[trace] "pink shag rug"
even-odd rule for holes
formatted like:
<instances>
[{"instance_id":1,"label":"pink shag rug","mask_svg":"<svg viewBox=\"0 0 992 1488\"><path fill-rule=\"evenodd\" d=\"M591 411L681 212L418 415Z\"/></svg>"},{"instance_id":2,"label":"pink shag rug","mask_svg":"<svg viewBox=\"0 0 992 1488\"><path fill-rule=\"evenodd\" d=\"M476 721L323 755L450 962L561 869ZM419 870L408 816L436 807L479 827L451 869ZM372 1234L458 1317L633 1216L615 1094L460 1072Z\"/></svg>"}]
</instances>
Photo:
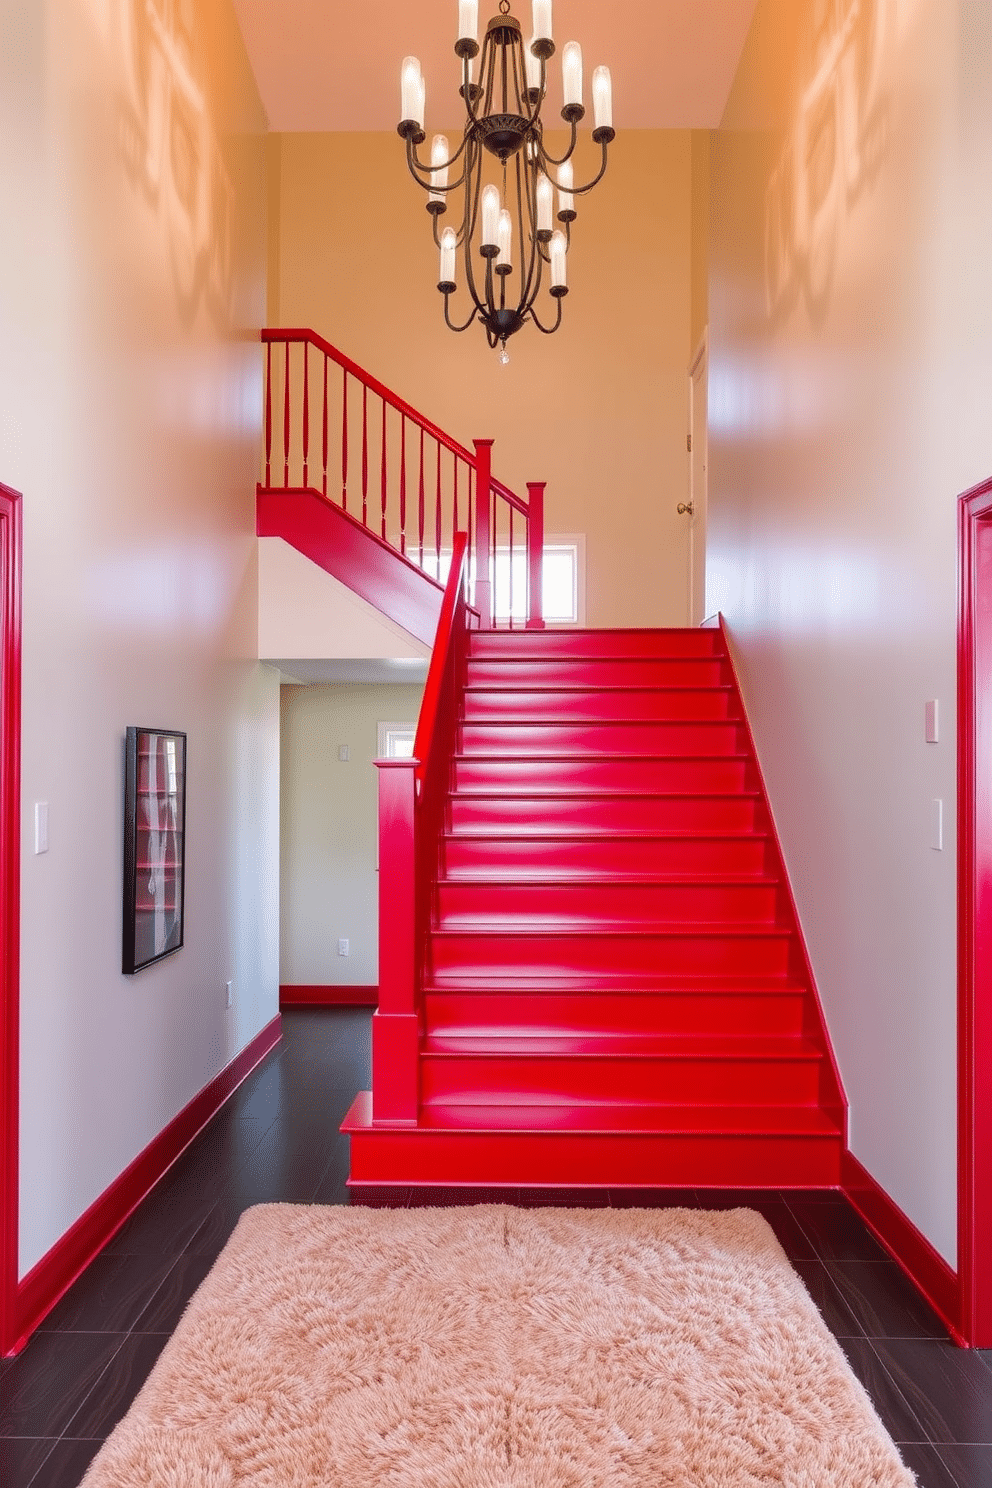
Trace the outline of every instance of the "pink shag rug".
<instances>
[{"instance_id":1,"label":"pink shag rug","mask_svg":"<svg viewBox=\"0 0 992 1488\"><path fill-rule=\"evenodd\" d=\"M340 1488L870 1488L909 1488L914 1483L837 1346L764 1220L752 1211L518 1209L506 1206L403 1210L265 1205L246 1212L132 1407L90 1466L84 1488Z\"/></svg>"}]
</instances>

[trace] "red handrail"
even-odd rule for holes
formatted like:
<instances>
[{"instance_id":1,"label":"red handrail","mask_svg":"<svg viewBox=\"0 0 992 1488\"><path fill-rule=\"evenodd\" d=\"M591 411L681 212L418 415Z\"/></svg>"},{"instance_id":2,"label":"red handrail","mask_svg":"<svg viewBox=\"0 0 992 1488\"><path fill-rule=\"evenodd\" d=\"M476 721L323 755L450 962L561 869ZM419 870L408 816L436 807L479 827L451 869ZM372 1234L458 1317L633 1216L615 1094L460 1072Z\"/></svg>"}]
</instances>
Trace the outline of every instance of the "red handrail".
<instances>
[{"instance_id":1,"label":"red handrail","mask_svg":"<svg viewBox=\"0 0 992 1488\"><path fill-rule=\"evenodd\" d=\"M540 575L543 546L543 486L531 482L526 500L491 475L490 441L475 441L475 451L468 449L320 335L309 328L265 328L260 333L265 348L264 477L259 489L268 493L301 488L315 491L385 542L407 562L436 581L441 581L444 558L464 520L458 509L460 488L468 500L468 584L484 627L520 625L523 608L514 616L513 596L527 591L525 622L528 628L543 628ZM361 502L357 498L359 474L355 473L353 499L349 501L350 451L361 439ZM514 570L519 557L513 519L517 513L524 519L525 568L523 578ZM332 364L341 369L340 401L331 418L328 370ZM380 498L369 508L369 471L378 454ZM282 471L273 470L273 428L282 425ZM323 375L309 375L311 353L323 358ZM362 399L349 399L348 378L361 384ZM336 452L340 455L340 485L328 469ZM320 434L311 441L311 418L315 411ZM295 353L293 347L302 347L302 366L297 374ZM381 418L369 405L369 398L380 400ZM273 356L273 348L282 348L283 368ZM329 427L340 419L339 435ZM410 529L416 511L416 533Z\"/></svg>"},{"instance_id":2,"label":"red handrail","mask_svg":"<svg viewBox=\"0 0 992 1488\"><path fill-rule=\"evenodd\" d=\"M429 760L433 751L443 691L452 671L458 611L464 605L468 562L468 533L457 532L454 540L452 560L438 623L436 637L423 696L414 745L418 796L422 794Z\"/></svg>"}]
</instances>

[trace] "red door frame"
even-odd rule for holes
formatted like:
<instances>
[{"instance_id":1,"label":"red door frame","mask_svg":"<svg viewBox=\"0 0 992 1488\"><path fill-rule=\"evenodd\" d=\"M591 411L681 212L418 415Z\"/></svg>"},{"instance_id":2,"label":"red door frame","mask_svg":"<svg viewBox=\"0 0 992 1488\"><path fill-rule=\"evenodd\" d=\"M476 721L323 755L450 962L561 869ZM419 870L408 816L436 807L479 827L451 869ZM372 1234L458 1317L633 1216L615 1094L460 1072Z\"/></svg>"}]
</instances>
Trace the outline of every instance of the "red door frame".
<instances>
[{"instance_id":1,"label":"red door frame","mask_svg":"<svg viewBox=\"0 0 992 1488\"><path fill-rule=\"evenodd\" d=\"M992 1347L992 478L964 493L959 500L958 762L959 893L958 897L959 955L958 1044L959 1050L959 1271L961 1287L961 1333L972 1346Z\"/></svg>"},{"instance_id":2,"label":"red door frame","mask_svg":"<svg viewBox=\"0 0 992 1488\"><path fill-rule=\"evenodd\" d=\"M0 483L0 725L0 1356L12 1349L17 1337L19 1088L20 740L21 609L21 495Z\"/></svg>"}]
</instances>

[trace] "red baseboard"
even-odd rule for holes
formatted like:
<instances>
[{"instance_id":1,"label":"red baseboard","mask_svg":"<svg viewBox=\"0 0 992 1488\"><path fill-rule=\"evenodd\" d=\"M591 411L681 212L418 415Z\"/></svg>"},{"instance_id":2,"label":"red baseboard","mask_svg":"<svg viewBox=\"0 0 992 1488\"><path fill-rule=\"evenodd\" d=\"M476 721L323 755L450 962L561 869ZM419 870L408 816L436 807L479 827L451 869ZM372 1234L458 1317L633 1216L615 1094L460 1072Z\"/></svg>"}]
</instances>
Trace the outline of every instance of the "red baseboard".
<instances>
[{"instance_id":1,"label":"red baseboard","mask_svg":"<svg viewBox=\"0 0 992 1488\"><path fill-rule=\"evenodd\" d=\"M278 1015L172 1120L97 1199L19 1283L16 1294L16 1338L6 1355L15 1355L88 1264L111 1239L193 1139L243 1081L281 1039L281 1021Z\"/></svg>"},{"instance_id":2,"label":"red baseboard","mask_svg":"<svg viewBox=\"0 0 992 1488\"><path fill-rule=\"evenodd\" d=\"M349 1006L378 1007L379 989L377 985L282 985L278 996L280 1009L294 1007Z\"/></svg>"},{"instance_id":3,"label":"red baseboard","mask_svg":"<svg viewBox=\"0 0 992 1488\"><path fill-rule=\"evenodd\" d=\"M848 1199L885 1248L942 1319L956 1344L968 1346L960 1331L960 1282L957 1274L866 1169L848 1150L842 1154L842 1187Z\"/></svg>"}]
</instances>

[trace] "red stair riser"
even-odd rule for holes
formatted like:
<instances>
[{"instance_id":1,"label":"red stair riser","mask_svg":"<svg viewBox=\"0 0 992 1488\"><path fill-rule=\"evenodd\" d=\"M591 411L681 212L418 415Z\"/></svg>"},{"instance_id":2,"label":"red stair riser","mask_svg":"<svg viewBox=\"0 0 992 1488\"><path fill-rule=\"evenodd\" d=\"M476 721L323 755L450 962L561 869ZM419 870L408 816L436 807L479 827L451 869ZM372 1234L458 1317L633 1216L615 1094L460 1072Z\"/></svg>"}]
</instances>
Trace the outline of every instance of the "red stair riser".
<instances>
[{"instance_id":1,"label":"red stair riser","mask_svg":"<svg viewBox=\"0 0 992 1488\"><path fill-rule=\"evenodd\" d=\"M482 1026L536 1032L571 1031L596 1035L665 1031L672 1034L705 1035L718 1028L725 1036L798 1035L803 1031L803 993L715 993L696 990L662 993L633 991L576 993L529 992L520 994L485 989L476 991L463 988L449 991L428 990L425 995L425 1023L427 1031L463 1031Z\"/></svg>"},{"instance_id":2,"label":"red stair riser","mask_svg":"<svg viewBox=\"0 0 992 1488\"><path fill-rule=\"evenodd\" d=\"M831 1187L839 1185L841 1144L839 1137L761 1136L578 1134L565 1131L553 1133L477 1133L422 1131L404 1133L380 1130L369 1136L352 1134L352 1182L422 1184L654 1187L674 1186L758 1187Z\"/></svg>"},{"instance_id":3,"label":"red stair riser","mask_svg":"<svg viewBox=\"0 0 992 1488\"><path fill-rule=\"evenodd\" d=\"M455 760L453 772L455 789L516 793L525 790L545 792L550 790L580 792L651 792L682 791L700 793L748 789L750 775L745 759L695 759L577 758L569 762L566 770L557 759L504 759L461 756Z\"/></svg>"},{"instance_id":4,"label":"red stair riser","mask_svg":"<svg viewBox=\"0 0 992 1488\"><path fill-rule=\"evenodd\" d=\"M575 630L545 631L537 635L523 631L505 632L474 632L471 638L470 656L500 657L509 655L535 658L575 656L579 657L616 656L715 656L722 659L724 652L723 636L717 631L709 629L670 628L662 630Z\"/></svg>"},{"instance_id":5,"label":"red stair riser","mask_svg":"<svg viewBox=\"0 0 992 1488\"><path fill-rule=\"evenodd\" d=\"M763 804L755 797L739 795L606 796L602 797L516 796L508 793L500 796L452 795L448 806L449 828L453 833L489 831L497 833L509 830L524 835L603 833L705 832L762 830L766 819Z\"/></svg>"},{"instance_id":6,"label":"red stair riser","mask_svg":"<svg viewBox=\"0 0 992 1488\"><path fill-rule=\"evenodd\" d=\"M613 922L619 927L658 924L683 924L688 928L699 922L774 923L778 904L778 888L774 883L714 884L690 881L673 884L635 881L589 883L564 882L476 884L449 880L437 886L437 917L441 928L454 928L467 923L500 935L502 922L547 924L553 920L563 935L575 924Z\"/></svg>"},{"instance_id":7,"label":"red stair riser","mask_svg":"<svg viewBox=\"0 0 992 1488\"><path fill-rule=\"evenodd\" d=\"M691 934L654 935L646 932L638 935L597 934L564 936L549 934L482 936L454 932L433 934L429 946L430 970L439 974L537 976L602 976L607 984L631 973L650 972L659 975L781 975L789 971L790 947L787 934L754 936Z\"/></svg>"},{"instance_id":8,"label":"red stair riser","mask_svg":"<svg viewBox=\"0 0 992 1488\"><path fill-rule=\"evenodd\" d=\"M444 844L442 870L444 877L489 880L500 876L582 878L616 875L649 877L655 874L749 874L760 875L766 872L770 855L767 840L759 836L719 837L631 838L604 835L598 838L557 838L537 842L526 837L447 838Z\"/></svg>"},{"instance_id":9,"label":"red stair riser","mask_svg":"<svg viewBox=\"0 0 992 1488\"><path fill-rule=\"evenodd\" d=\"M717 686L729 682L729 672L725 663L715 659L603 659L581 660L562 658L548 658L540 660L470 658L467 667L467 682L470 686L509 687L567 687L592 688Z\"/></svg>"},{"instance_id":10,"label":"red stair riser","mask_svg":"<svg viewBox=\"0 0 992 1488\"><path fill-rule=\"evenodd\" d=\"M731 755L742 751L744 737L742 727L731 721L717 720L697 722L667 721L621 722L477 722L463 724L459 731L461 752L465 754L536 755L553 754L562 757L592 753L677 756L686 755Z\"/></svg>"},{"instance_id":11,"label":"red stair riser","mask_svg":"<svg viewBox=\"0 0 992 1488\"><path fill-rule=\"evenodd\" d=\"M712 687L627 690L620 689L583 691L516 689L502 688L473 688L466 691L464 716L467 721L541 719L553 721L628 720L724 720L738 717L736 694L728 687Z\"/></svg>"},{"instance_id":12,"label":"red stair riser","mask_svg":"<svg viewBox=\"0 0 992 1488\"><path fill-rule=\"evenodd\" d=\"M815 1104L819 1093L819 1068L816 1060L741 1060L614 1058L605 1052L594 1058L515 1057L435 1055L427 1053L421 1061L422 1099L426 1102L479 1104L497 1090L504 1101L518 1100L532 1104L593 1101L621 1106L632 1102L717 1103L758 1106Z\"/></svg>"}]
</instances>

